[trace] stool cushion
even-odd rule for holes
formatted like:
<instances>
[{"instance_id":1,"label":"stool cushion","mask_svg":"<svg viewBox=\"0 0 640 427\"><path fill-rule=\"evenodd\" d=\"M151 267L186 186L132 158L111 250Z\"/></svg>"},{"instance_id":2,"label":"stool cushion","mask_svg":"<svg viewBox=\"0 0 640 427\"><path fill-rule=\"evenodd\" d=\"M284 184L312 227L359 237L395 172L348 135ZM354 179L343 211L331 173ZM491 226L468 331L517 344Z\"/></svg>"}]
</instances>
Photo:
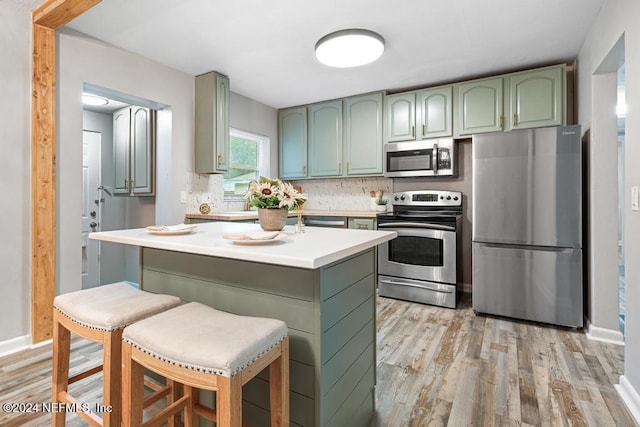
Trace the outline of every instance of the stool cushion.
<instances>
[{"instance_id":1,"label":"stool cushion","mask_svg":"<svg viewBox=\"0 0 640 427\"><path fill-rule=\"evenodd\" d=\"M278 344L289 333L284 321L267 318L242 316L220 311L199 303L192 302L150 317L125 328L123 332L123 339L135 347L159 359L174 365L203 372L230 377L236 374Z\"/></svg>"},{"instance_id":2,"label":"stool cushion","mask_svg":"<svg viewBox=\"0 0 640 427\"><path fill-rule=\"evenodd\" d=\"M54 307L73 321L88 328L106 331L113 331L124 327L139 320L179 305L181 301L179 297L152 293L142 291L125 282L119 282L113 284L105 285L60 295L54 298Z\"/></svg>"}]
</instances>

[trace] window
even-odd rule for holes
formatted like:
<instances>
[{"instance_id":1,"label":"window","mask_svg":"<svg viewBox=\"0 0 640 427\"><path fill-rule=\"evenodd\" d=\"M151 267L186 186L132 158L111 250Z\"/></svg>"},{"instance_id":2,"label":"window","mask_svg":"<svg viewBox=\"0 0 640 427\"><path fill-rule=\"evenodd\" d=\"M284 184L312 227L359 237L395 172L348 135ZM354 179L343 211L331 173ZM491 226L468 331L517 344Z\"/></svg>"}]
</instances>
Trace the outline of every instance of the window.
<instances>
[{"instance_id":1,"label":"window","mask_svg":"<svg viewBox=\"0 0 640 427\"><path fill-rule=\"evenodd\" d=\"M225 198L241 198L247 190L250 181L257 180L261 175L269 177L269 145L270 141L268 137L234 129L230 129L229 164L229 170L223 175L224 179L224 194Z\"/></svg>"}]
</instances>

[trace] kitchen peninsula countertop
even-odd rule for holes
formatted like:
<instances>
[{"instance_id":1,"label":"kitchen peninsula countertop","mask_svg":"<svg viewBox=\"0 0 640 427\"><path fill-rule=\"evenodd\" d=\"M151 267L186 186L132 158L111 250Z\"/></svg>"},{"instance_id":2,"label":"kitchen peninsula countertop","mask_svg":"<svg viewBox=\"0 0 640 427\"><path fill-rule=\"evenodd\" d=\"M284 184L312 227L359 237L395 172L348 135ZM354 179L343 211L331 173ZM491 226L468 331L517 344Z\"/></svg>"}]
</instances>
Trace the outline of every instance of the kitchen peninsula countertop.
<instances>
[{"instance_id":1,"label":"kitchen peninsula countertop","mask_svg":"<svg viewBox=\"0 0 640 427\"><path fill-rule=\"evenodd\" d=\"M313 269L322 267L397 237L396 232L307 227L305 234L295 234L293 226L286 226L282 232L287 236L280 240L263 244L238 244L222 238L223 233L244 233L262 230L257 224L223 222L199 223L191 233L179 235L165 235L153 234L144 228L90 233L89 238L104 241L192 254L204 255L270 264Z\"/></svg>"},{"instance_id":2,"label":"kitchen peninsula countertop","mask_svg":"<svg viewBox=\"0 0 640 427\"><path fill-rule=\"evenodd\" d=\"M253 210L246 211L228 211L212 212L208 214L186 214L184 219L197 219L231 221L236 221L257 219L257 211ZM371 218L376 218L377 211L359 211L321 210L303 210L303 216L323 216L346 217ZM297 215L296 211L290 211L288 216L293 217Z\"/></svg>"},{"instance_id":3,"label":"kitchen peninsula countertop","mask_svg":"<svg viewBox=\"0 0 640 427\"><path fill-rule=\"evenodd\" d=\"M179 235L154 235L145 228L91 233L90 239L140 246L140 287L145 291L175 295L186 301L194 301L240 315L276 318L287 322L290 338L290 411L292 424L313 427L331 425L368 426L375 413L375 301L376 295L375 246L397 237L396 232L307 227L304 234L295 234L293 226L284 227L284 238L269 243L244 245L222 239L224 233L247 233L261 230L258 224L235 222L214 221L200 224L190 233ZM269 379L260 377L243 385L243 396L253 409L243 411L243 420L253 425L269 425L270 415L263 402L268 402Z\"/></svg>"}]
</instances>

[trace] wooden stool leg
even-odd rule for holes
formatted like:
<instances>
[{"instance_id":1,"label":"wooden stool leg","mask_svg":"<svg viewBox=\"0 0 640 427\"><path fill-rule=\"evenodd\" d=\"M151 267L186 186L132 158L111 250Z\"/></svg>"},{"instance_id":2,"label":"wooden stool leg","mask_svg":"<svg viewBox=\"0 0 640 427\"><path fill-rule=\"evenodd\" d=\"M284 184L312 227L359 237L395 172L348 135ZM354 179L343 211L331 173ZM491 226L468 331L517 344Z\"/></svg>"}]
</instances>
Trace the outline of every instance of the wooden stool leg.
<instances>
[{"instance_id":1,"label":"wooden stool leg","mask_svg":"<svg viewBox=\"0 0 640 427\"><path fill-rule=\"evenodd\" d=\"M199 427L199 416L194 413L194 405L199 404L199 390L187 385L183 385L183 391L184 395L189 397L189 400L187 404L184 409L184 427Z\"/></svg>"},{"instance_id":2,"label":"wooden stool leg","mask_svg":"<svg viewBox=\"0 0 640 427\"><path fill-rule=\"evenodd\" d=\"M68 390L69 369L70 347L70 331L65 328L58 320L58 313L54 308L53 321L54 319L53 330L53 345L52 368L52 402L60 402L59 394ZM53 411L52 416L52 427L64 427L66 419L64 411Z\"/></svg>"},{"instance_id":3,"label":"wooden stool leg","mask_svg":"<svg viewBox=\"0 0 640 427\"><path fill-rule=\"evenodd\" d=\"M280 343L281 353L280 357L270 364L269 383L270 381L270 404L271 426L285 427L289 427L289 345L288 336Z\"/></svg>"},{"instance_id":4,"label":"wooden stool leg","mask_svg":"<svg viewBox=\"0 0 640 427\"><path fill-rule=\"evenodd\" d=\"M123 329L104 333L103 350L103 404L107 409L101 414L104 426L120 426L122 397L121 391L122 377L121 370L122 352L121 350Z\"/></svg>"},{"instance_id":5,"label":"wooden stool leg","mask_svg":"<svg viewBox=\"0 0 640 427\"><path fill-rule=\"evenodd\" d=\"M143 415L144 373L143 367L133 360L131 356L131 345L125 342L122 346L122 425L125 427L136 427L142 425Z\"/></svg>"},{"instance_id":6,"label":"wooden stool leg","mask_svg":"<svg viewBox=\"0 0 640 427\"><path fill-rule=\"evenodd\" d=\"M242 421L242 390L241 375L236 375L231 377L217 376L218 388L216 392L216 407L217 421L216 426L225 427L241 427Z\"/></svg>"}]
</instances>

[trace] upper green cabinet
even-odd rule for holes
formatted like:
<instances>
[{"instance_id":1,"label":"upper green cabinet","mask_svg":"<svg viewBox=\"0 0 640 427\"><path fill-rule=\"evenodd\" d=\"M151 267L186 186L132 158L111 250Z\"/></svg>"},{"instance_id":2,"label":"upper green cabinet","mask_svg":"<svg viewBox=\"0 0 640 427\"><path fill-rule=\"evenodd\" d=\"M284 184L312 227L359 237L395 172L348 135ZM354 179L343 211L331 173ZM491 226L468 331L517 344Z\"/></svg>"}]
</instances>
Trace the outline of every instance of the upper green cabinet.
<instances>
[{"instance_id":1,"label":"upper green cabinet","mask_svg":"<svg viewBox=\"0 0 640 427\"><path fill-rule=\"evenodd\" d=\"M307 139L307 107L298 107L279 111L279 176L287 179L307 177L307 152L308 148Z\"/></svg>"},{"instance_id":2,"label":"upper green cabinet","mask_svg":"<svg viewBox=\"0 0 640 427\"><path fill-rule=\"evenodd\" d=\"M312 177L337 176L342 174L342 100L334 101L311 105L308 110L309 132L309 153L310 175Z\"/></svg>"},{"instance_id":3,"label":"upper green cabinet","mask_svg":"<svg viewBox=\"0 0 640 427\"><path fill-rule=\"evenodd\" d=\"M392 142L407 141L450 136L452 135L452 86L446 86L417 91L388 95L385 101L386 129L385 142Z\"/></svg>"},{"instance_id":4,"label":"upper green cabinet","mask_svg":"<svg viewBox=\"0 0 640 427\"><path fill-rule=\"evenodd\" d=\"M195 77L195 173L223 173L229 170L229 103L230 93L229 80L226 76L212 72Z\"/></svg>"},{"instance_id":5,"label":"upper green cabinet","mask_svg":"<svg viewBox=\"0 0 640 427\"><path fill-rule=\"evenodd\" d=\"M344 100L344 158L346 162L346 175L369 175L382 174L383 170L382 129L382 115L383 97L381 92L373 94L353 97Z\"/></svg>"},{"instance_id":6,"label":"upper green cabinet","mask_svg":"<svg viewBox=\"0 0 640 427\"><path fill-rule=\"evenodd\" d=\"M418 129L420 133L421 139L452 136L452 86L446 86L437 88L422 90L417 92L417 105Z\"/></svg>"},{"instance_id":7,"label":"upper green cabinet","mask_svg":"<svg viewBox=\"0 0 640 427\"><path fill-rule=\"evenodd\" d=\"M566 123L566 65L559 65L508 74L502 76L460 83L454 86L455 108L455 137L463 137L478 133L561 125Z\"/></svg>"},{"instance_id":8,"label":"upper green cabinet","mask_svg":"<svg viewBox=\"0 0 640 427\"><path fill-rule=\"evenodd\" d=\"M143 196L154 196L154 175L155 163L154 159L155 111L147 108L136 106L130 106L113 112L113 154L114 178L113 193L120 195Z\"/></svg>"},{"instance_id":9,"label":"upper green cabinet","mask_svg":"<svg viewBox=\"0 0 640 427\"><path fill-rule=\"evenodd\" d=\"M509 82L510 116L510 129L516 129L561 125L565 120L564 97L564 83L566 72L564 67L553 67L532 71L510 74L508 78Z\"/></svg>"},{"instance_id":10,"label":"upper green cabinet","mask_svg":"<svg viewBox=\"0 0 640 427\"><path fill-rule=\"evenodd\" d=\"M380 92L333 101L286 109L279 111L279 178L288 179L382 175L382 126L383 96Z\"/></svg>"},{"instance_id":11,"label":"upper green cabinet","mask_svg":"<svg viewBox=\"0 0 640 427\"><path fill-rule=\"evenodd\" d=\"M385 97L385 111L386 119L385 142L394 142L412 140L416 139L415 128L415 119L416 115L415 110L416 101L414 92L404 93L389 95Z\"/></svg>"},{"instance_id":12,"label":"upper green cabinet","mask_svg":"<svg viewBox=\"0 0 640 427\"><path fill-rule=\"evenodd\" d=\"M455 87L457 104L456 109L457 113L456 117L457 135L461 136L489 132L499 131L503 130L503 77L484 79L457 84Z\"/></svg>"}]
</instances>

